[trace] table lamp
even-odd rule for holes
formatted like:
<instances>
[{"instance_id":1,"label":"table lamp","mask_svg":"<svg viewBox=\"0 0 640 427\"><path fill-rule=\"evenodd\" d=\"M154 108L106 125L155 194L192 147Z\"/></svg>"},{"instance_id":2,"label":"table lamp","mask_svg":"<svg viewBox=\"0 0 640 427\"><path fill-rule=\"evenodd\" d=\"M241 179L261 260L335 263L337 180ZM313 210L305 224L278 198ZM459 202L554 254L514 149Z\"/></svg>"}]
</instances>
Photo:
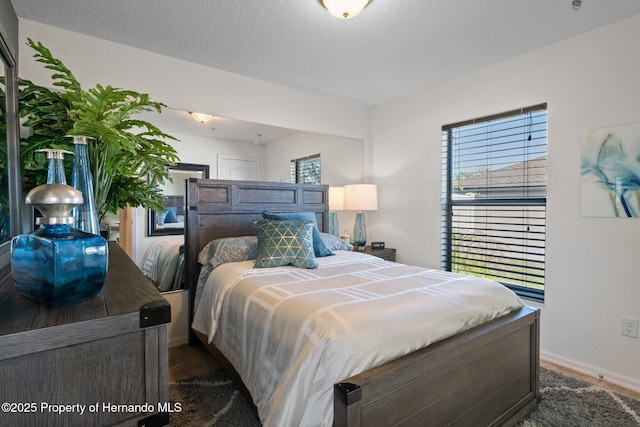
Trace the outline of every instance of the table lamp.
<instances>
[{"instance_id":1,"label":"table lamp","mask_svg":"<svg viewBox=\"0 0 640 427\"><path fill-rule=\"evenodd\" d=\"M378 210L377 193L377 186L373 184L353 184L344 186L344 209L357 211L354 225L353 240L357 250L363 251L367 240L366 233L366 224L364 214L365 210Z\"/></svg>"}]
</instances>

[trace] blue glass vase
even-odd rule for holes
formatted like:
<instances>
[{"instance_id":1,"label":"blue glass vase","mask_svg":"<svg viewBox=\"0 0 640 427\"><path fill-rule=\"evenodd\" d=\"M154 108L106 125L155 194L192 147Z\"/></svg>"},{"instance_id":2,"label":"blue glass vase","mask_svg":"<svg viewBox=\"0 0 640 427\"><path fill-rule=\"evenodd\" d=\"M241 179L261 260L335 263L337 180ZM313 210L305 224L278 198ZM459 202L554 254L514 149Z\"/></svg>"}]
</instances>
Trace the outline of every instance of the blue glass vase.
<instances>
[{"instance_id":1,"label":"blue glass vase","mask_svg":"<svg viewBox=\"0 0 640 427\"><path fill-rule=\"evenodd\" d=\"M106 278L108 259L107 243L104 238L78 229L72 226L73 220L68 214L75 205L82 202L82 195L72 187L60 184L46 184L34 188L27 196L26 204L35 204L44 216L38 219L40 227L31 233L16 236L11 242L11 264L12 274L18 293L44 304L53 304L72 301L93 296L100 292Z\"/></svg>"},{"instance_id":2,"label":"blue glass vase","mask_svg":"<svg viewBox=\"0 0 640 427\"><path fill-rule=\"evenodd\" d=\"M92 178L89 166L88 152L87 148L88 138L84 136L73 136L74 150L74 154L71 183L83 196L83 203L73 209L72 215L75 220L75 226L79 229L92 234L100 235L100 228L93 188Z\"/></svg>"},{"instance_id":3,"label":"blue glass vase","mask_svg":"<svg viewBox=\"0 0 640 427\"><path fill-rule=\"evenodd\" d=\"M357 212L355 219L354 226L353 238L354 244L357 250L364 250L365 245L367 240L366 231L366 225L365 221L364 212Z\"/></svg>"},{"instance_id":4,"label":"blue glass vase","mask_svg":"<svg viewBox=\"0 0 640 427\"><path fill-rule=\"evenodd\" d=\"M73 154L75 153L60 149L47 148L45 149L35 150L41 152L46 152L48 161L47 178L46 184L67 184L63 161L64 159L64 154Z\"/></svg>"}]
</instances>

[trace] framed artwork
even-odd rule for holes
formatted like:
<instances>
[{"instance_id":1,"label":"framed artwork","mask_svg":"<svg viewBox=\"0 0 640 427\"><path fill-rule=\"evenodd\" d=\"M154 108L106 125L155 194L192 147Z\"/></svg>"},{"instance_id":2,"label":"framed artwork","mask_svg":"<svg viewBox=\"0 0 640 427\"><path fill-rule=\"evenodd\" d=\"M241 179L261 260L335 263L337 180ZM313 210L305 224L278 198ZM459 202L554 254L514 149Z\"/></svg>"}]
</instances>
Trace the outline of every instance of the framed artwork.
<instances>
[{"instance_id":1,"label":"framed artwork","mask_svg":"<svg viewBox=\"0 0 640 427\"><path fill-rule=\"evenodd\" d=\"M634 124L591 130L584 132L582 140L581 155L581 216L589 217L640 218L640 124Z\"/></svg>"}]
</instances>

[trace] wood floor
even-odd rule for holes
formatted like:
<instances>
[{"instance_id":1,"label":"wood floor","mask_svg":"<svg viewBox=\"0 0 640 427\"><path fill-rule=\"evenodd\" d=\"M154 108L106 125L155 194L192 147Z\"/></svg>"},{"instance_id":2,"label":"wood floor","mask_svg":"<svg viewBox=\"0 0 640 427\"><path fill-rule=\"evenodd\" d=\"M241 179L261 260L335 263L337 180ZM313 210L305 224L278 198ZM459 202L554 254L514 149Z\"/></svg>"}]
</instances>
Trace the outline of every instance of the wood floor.
<instances>
[{"instance_id":1,"label":"wood floor","mask_svg":"<svg viewBox=\"0 0 640 427\"><path fill-rule=\"evenodd\" d=\"M219 367L203 346L200 345L196 346L182 345L175 347L169 348L169 382L179 381L197 376L203 375ZM605 380L597 378L542 360L541 366L571 377L584 381L634 399L640 400L640 392L634 391L609 382Z\"/></svg>"},{"instance_id":2,"label":"wood floor","mask_svg":"<svg viewBox=\"0 0 640 427\"><path fill-rule=\"evenodd\" d=\"M168 354L169 358L169 371L168 375L170 383L183 380L194 377L204 375L218 368L217 364L213 358L202 345L192 346L187 344L169 348Z\"/></svg>"}]
</instances>

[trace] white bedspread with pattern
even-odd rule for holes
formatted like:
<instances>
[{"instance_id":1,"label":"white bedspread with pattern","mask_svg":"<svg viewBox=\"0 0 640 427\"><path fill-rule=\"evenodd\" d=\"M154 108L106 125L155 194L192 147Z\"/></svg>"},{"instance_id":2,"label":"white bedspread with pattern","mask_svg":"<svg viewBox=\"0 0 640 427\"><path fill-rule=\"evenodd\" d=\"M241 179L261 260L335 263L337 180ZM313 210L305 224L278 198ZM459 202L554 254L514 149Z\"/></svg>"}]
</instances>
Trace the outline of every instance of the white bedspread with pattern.
<instances>
[{"instance_id":1,"label":"white bedspread with pattern","mask_svg":"<svg viewBox=\"0 0 640 427\"><path fill-rule=\"evenodd\" d=\"M358 373L523 307L523 302L507 288L492 281L389 262L361 253L336 251L336 255L318 259L319 268L311 270L289 267L254 269L252 261L225 264L213 270L204 286L192 327L209 337L236 368L252 395L264 426L330 426L333 419L333 384Z\"/></svg>"}]
</instances>

